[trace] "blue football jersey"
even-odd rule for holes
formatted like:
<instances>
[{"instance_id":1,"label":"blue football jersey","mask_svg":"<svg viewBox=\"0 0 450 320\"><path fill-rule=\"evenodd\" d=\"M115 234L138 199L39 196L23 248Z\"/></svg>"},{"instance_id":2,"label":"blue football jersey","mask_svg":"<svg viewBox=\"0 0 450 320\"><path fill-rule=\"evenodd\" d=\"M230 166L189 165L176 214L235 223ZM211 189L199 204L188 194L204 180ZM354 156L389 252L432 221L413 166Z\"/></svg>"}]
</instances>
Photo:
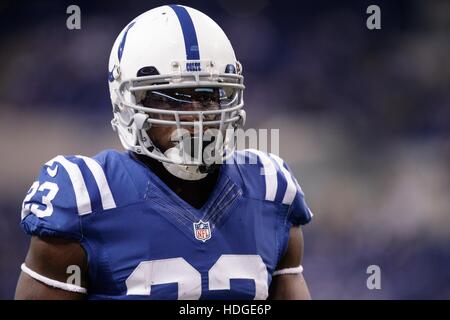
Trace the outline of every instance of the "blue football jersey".
<instances>
[{"instance_id":1,"label":"blue football jersey","mask_svg":"<svg viewBox=\"0 0 450 320\"><path fill-rule=\"evenodd\" d=\"M312 214L305 201L303 192L288 166L277 156L254 150L237 151L221 166L217 182L207 202L198 210L183 200L166 185L146 166L129 153L107 150L91 158L83 156L57 156L42 167L38 180L31 187L22 205L22 226L29 235L60 237L78 241L87 253L89 269L88 299L266 299L273 272L286 249L291 226L309 223Z\"/></svg>"}]
</instances>

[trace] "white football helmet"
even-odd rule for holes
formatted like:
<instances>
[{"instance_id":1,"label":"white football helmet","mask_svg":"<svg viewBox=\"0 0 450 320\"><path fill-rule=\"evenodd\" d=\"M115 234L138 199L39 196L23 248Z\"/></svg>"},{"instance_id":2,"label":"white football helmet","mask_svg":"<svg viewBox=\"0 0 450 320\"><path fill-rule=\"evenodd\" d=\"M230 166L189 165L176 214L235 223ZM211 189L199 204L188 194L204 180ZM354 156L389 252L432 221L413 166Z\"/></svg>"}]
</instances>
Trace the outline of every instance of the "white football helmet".
<instances>
[{"instance_id":1,"label":"white football helmet","mask_svg":"<svg viewBox=\"0 0 450 320\"><path fill-rule=\"evenodd\" d=\"M210 158L207 163L203 154L205 145L204 128L215 128L224 135L214 141L215 145L220 147L219 153L213 153L215 163L222 161L234 151L234 131L243 126L245 121L245 112L243 108L243 83L242 68L227 37L223 31L211 18L199 11L185 6L175 5L167 5L150 10L137 17L124 28L115 41L110 55L108 80L114 116L111 123L125 149L162 161L167 170L181 179L196 180L205 176L208 168L212 163ZM195 132L197 155L193 158L183 151L183 143L178 143L175 147L163 152L156 147L147 132L154 124L171 126ZM176 91L191 88L198 91L209 90L218 93L220 103L212 110L181 110L175 107L192 103L192 99ZM163 99L174 108L160 108L150 103L143 103L149 96Z\"/></svg>"}]
</instances>

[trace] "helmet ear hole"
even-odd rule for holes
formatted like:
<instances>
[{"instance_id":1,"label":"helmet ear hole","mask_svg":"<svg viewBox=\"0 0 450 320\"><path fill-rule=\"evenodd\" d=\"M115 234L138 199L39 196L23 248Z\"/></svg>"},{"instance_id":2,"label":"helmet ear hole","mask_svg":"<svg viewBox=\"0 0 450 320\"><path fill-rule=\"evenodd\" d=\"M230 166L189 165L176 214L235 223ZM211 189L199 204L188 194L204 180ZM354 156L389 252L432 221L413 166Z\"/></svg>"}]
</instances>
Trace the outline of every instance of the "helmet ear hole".
<instances>
[{"instance_id":1,"label":"helmet ear hole","mask_svg":"<svg viewBox=\"0 0 450 320\"><path fill-rule=\"evenodd\" d=\"M139 69L136 76L139 77L149 76L154 75L158 75L160 74L156 67L152 66L146 66L140 69Z\"/></svg>"},{"instance_id":2,"label":"helmet ear hole","mask_svg":"<svg viewBox=\"0 0 450 320\"><path fill-rule=\"evenodd\" d=\"M237 73L236 70L235 66L232 64L228 64L225 69L225 73L235 74Z\"/></svg>"}]
</instances>

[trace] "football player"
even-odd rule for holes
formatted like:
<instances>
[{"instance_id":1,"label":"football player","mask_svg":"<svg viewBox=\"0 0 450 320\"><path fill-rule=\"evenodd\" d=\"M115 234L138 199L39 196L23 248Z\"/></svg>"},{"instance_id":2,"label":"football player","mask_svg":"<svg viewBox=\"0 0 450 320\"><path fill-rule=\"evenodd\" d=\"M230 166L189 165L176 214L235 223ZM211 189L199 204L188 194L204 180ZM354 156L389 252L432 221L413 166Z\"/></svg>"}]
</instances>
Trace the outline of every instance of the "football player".
<instances>
[{"instance_id":1,"label":"football player","mask_svg":"<svg viewBox=\"0 0 450 320\"><path fill-rule=\"evenodd\" d=\"M232 134L244 124L242 69L228 39L220 27L206 15L194 9L178 5L169 5L150 10L137 17L122 30L114 44L110 55L108 79L113 109L112 125L126 151L106 150L91 158L84 156L57 156L46 163L24 199L21 224L31 241L16 290L16 299L309 299L310 295L302 273L303 240L300 226L309 222L313 215L304 200L304 194L286 163L277 156L250 149L241 151L234 150L235 138Z\"/></svg>"}]
</instances>

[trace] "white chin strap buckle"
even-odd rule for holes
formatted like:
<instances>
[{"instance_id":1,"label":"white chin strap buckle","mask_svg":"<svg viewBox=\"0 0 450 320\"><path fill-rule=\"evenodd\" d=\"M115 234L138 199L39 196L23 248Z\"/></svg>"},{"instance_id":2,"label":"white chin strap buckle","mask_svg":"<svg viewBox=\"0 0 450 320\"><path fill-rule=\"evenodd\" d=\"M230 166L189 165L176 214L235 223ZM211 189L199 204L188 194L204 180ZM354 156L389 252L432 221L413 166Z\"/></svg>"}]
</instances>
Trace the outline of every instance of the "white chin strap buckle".
<instances>
[{"instance_id":1,"label":"white chin strap buckle","mask_svg":"<svg viewBox=\"0 0 450 320\"><path fill-rule=\"evenodd\" d=\"M205 178L207 175L207 173L200 173L200 166L196 165L186 165L163 162L164 167L173 175L181 179L186 180L199 180ZM166 157L175 162L180 162L184 160L180 155L180 150L178 146L167 149L164 154Z\"/></svg>"}]
</instances>

